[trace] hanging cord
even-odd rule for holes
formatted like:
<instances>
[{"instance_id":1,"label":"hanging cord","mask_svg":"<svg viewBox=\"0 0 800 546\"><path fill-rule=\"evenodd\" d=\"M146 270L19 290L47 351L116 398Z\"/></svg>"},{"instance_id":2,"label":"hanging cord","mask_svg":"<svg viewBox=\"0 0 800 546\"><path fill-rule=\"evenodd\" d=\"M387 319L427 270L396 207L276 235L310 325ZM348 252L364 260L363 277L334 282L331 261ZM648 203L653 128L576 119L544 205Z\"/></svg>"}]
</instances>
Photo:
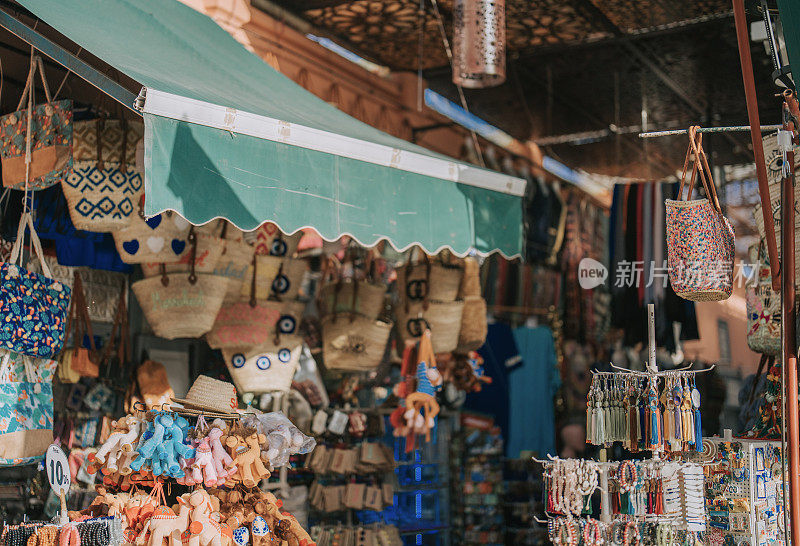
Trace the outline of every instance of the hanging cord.
<instances>
[{"instance_id":1,"label":"hanging cord","mask_svg":"<svg viewBox=\"0 0 800 546\"><path fill-rule=\"evenodd\" d=\"M451 47L446 32L441 14L439 9L437 0L431 0L435 16L436 16L444 47L452 70L454 66L454 61ZM479 160L480 166L485 168L486 166L481 150L477 135L473 130L469 130ZM456 83L462 108L468 113L470 113L461 83Z\"/></svg>"},{"instance_id":2,"label":"hanging cord","mask_svg":"<svg viewBox=\"0 0 800 546\"><path fill-rule=\"evenodd\" d=\"M419 26L418 48L417 99L417 111L421 113L423 104L423 66L424 44L424 30L426 18L425 15L425 0L420 0L418 12Z\"/></svg>"}]
</instances>

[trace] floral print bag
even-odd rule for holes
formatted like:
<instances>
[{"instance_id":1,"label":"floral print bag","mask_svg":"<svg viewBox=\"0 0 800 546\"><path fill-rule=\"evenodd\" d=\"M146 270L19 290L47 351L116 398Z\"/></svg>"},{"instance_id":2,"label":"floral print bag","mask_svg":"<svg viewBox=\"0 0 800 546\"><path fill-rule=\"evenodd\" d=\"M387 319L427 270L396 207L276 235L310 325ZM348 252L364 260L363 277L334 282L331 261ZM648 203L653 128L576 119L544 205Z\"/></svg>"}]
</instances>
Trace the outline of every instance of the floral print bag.
<instances>
[{"instance_id":1,"label":"floral print bag","mask_svg":"<svg viewBox=\"0 0 800 546\"><path fill-rule=\"evenodd\" d=\"M54 406L51 379L57 362L47 359L41 360L0 349L0 467L21 465L35 463L42 459L48 447L53 441L53 428Z\"/></svg>"},{"instance_id":2,"label":"floral print bag","mask_svg":"<svg viewBox=\"0 0 800 546\"><path fill-rule=\"evenodd\" d=\"M66 316L69 305L71 292L69 288L58 281L53 280L49 268L43 258L43 252L29 213L25 212L21 216L16 241L12 249L10 262L0 264L0 348L38 358L52 358L60 352L64 344ZM28 271L19 264L26 226L30 230L31 240L31 248L39 259L43 274Z\"/></svg>"},{"instance_id":3,"label":"floral print bag","mask_svg":"<svg viewBox=\"0 0 800 546\"><path fill-rule=\"evenodd\" d=\"M72 121L73 117L72 100L52 101L46 81L41 58L37 56L32 58L29 73L21 99L16 111L0 117L0 156L2 160L2 170L3 186L15 189L43 189L58 183L71 174L73 161L72 147L73 139ZM36 105L34 80L37 67L40 73L47 103Z\"/></svg>"}]
</instances>

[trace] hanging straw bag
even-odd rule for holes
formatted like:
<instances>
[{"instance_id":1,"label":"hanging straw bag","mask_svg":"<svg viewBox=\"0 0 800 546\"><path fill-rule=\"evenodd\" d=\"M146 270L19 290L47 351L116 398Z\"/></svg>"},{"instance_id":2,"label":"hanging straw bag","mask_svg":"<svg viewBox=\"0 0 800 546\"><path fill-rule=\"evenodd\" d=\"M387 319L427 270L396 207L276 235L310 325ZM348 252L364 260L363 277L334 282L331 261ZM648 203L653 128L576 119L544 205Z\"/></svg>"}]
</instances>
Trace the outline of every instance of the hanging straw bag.
<instances>
[{"instance_id":1,"label":"hanging straw bag","mask_svg":"<svg viewBox=\"0 0 800 546\"><path fill-rule=\"evenodd\" d=\"M781 300L779 294L773 293L771 283L771 272L763 241L758 245L753 245L750 249L751 260L754 264L754 270L753 279L747 283L745 294L747 317L747 343L749 348L755 352L770 356L776 356L780 354L781 348Z\"/></svg>"},{"instance_id":2,"label":"hanging straw bag","mask_svg":"<svg viewBox=\"0 0 800 546\"><path fill-rule=\"evenodd\" d=\"M325 367L330 370L363 371L373 370L379 366L383 358L392 328L392 323L384 322L353 313L330 314L322 319L323 356Z\"/></svg>"},{"instance_id":3,"label":"hanging straw bag","mask_svg":"<svg viewBox=\"0 0 800 546\"><path fill-rule=\"evenodd\" d=\"M75 161L96 160L98 156L98 149L102 149L102 159L108 162L121 163L130 166L136 166L136 147L143 138L144 134L144 124L139 121L129 121L120 116L120 119L108 119L100 118L93 120L75 122L73 126L73 157Z\"/></svg>"},{"instance_id":4,"label":"hanging straw bag","mask_svg":"<svg viewBox=\"0 0 800 546\"><path fill-rule=\"evenodd\" d=\"M196 232L195 227L190 225L189 231L181 245L174 248L183 248L177 256L177 261L166 263L149 262L141 264L142 270L145 277L152 277L162 274L162 266L169 273L188 273L192 262L192 252L194 252L194 269L196 273L212 273L216 270L219 260L225 249L225 241L220 238L202 234ZM179 240L174 238L173 242Z\"/></svg>"},{"instance_id":5,"label":"hanging straw bag","mask_svg":"<svg viewBox=\"0 0 800 546\"><path fill-rule=\"evenodd\" d=\"M257 394L276 391L289 391L298 365L303 348L302 343L273 352L270 347L256 346L247 351L237 351L230 349L223 350L223 356L229 371L238 391L242 393L248 392Z\"/></svg>"},{"instance_id":6,"label":"hanging straw bag","mask_svg":"<svg viewBox=\"0 0 800 546\"><path fill-rule=\"evenodd\" d=\"M200 337L212 329L217 315L222 305L227 290L228 278L205 274L196 275L192 261L189 274L177 273L168 275L164 270L161 277L150 277L132 284L132 288L152 329L157 336L167 339Z\"/></svg>"},{"instance_id":7,"label":"hanging straw bag","mask_svg":"<svg viewBox=\"0 0 800 546\"><path fill-rule=\"evenodd\" d=\"M781 184L784 172L784 155L779 146L776 134L771 134L763 137L763 142L772 217L773 217L777 248L779 253L781 248ZM766 237L761 204L759 201L754 208L754 218L760 238L765 241ZM796 202L795 207L795 233L800 235L800 209ZM800 168L800 149L794 146L795 169ZM800 268L796 268L795 279L796 286L800 286ZM800 245L796 245L795 252L795 260L800 259Z\"/></svg>"},{"instance_id":8,"label":"hanging straw bag","mask_svg":"<svg viewBox=\"0 0 800 546\"><path fill-rule=\"evenodd\" d=\"M128 226L121 229L114 230L112 234L117 250L123 262L130 264L139 264L151 262L160 263L171 263L178 262L185 253L187 248L187 237L191 224L179 215L171 212L165 212L146 219L142 213L142 204L140 200L137 212L132 218Z\"/></svg>"},{"instance_id":9,"label":"hanging straw bag","mask_svg":"<svg viewBox=\"0 0 800 546\"><path fill-rule=\"evenodd\" d=\"M433 346L435 353L445 353L455 351L458 347L464 304L464 301L441 302L435 301L409 304L408 308L400 305L396 310L399 337L404 341L418 340L427 328L431 330Z\"/></svg>"},{"instance_id":10,"label":"hanging straw bag","mask_svg":"<svg viewBox=\"0 0 800 546\"><path fill-rule=\"evenodd\" d=\"M250 295L249 300L223 304L215 320L213 327L206 335L206 339L210 347L219 349L238 348L249 348L266 343L273 337L276 325L281 315L282 303L271 301L259 301L256 297L256 281L258 276L260 257L253 255L252 260L252 266L248 270L250 274Z\"/></svg>"},{"instance_id":11,"label":"hanging straw bag","mask_svg":"<svg viewBox=\"0 0 800 546\"><path fill-rule=\"evenodd\" d=\"M255 254L255 296L258 301L264 301L268 299L281 301L294 299L298 294L303 278L308 266L305 260ZM240 293L243 298L250 298L251 288L243 282ZM251 264L244 278L251 278L254 273L253 264Z\"/></svg>"},{"instance_id":12,"label":"hanging straw bag","mask_svg":"<svg viewBox=\"0 0 800 546\"><path fill-rule=\"evenodd\" d=\"M79 274L76 270L74 274L72 296L70 307L69 321L72 327L72 338L73 348L64 350L61 360L61 365L70 370L74 374L84 377L99 378L99 369L98 364L100 357L95 345L92 326L89 316L83 290L82 281ZM83 347L84 333L88 338L90 349Z\"/></svg>"},{"instance_id":13,"label":"hanging straw bag","mask_svg":"<svg viewBox=\"0 0 800 546\"><path fill-rule=\"evenodd\" d=\"M52 385L49 378L44 375L42 361L25 356L4 352L0 357L0 434L0 466L14 466L34 463L42 459L48 447L53 441L54 403ZM48 375L52 377L54 361L48 361L44 366Z\"/></svg>"},{"instance_id":14,"label":"hanging straw bag","mask_svg":"<svg viewBox=\"0 0 800 546\"><path fill-rule=\"evenodd\" d=\"M121 131L118 127L113 133L119 133L122 140L112 144L112 137L104 137L106 120L101 119L91 122L81 122L94 126L96 131L95 146L95 158L75 160L72 171L62 182L62 188L69 207L70 218L77 229L95 232L110 232L128 226L131 221L143 190L143 175L133 164L128 162L127 149L136 144L128 142L127 120L121 119ZM112 154L111 146L122 148ZM112 157L123 158L113 162Z\"/></svg>"},{"instance_id":15,"label":"hanging straw bag","mask_svg":"<svg viewBox=\"0 0 800 546\"><path fill-rule=\"evenodd\" d=\"M70 298L70 289L59 282L52 279L50 271L43 259L43 253L29 213L25 212L21 215L16 241L12 250L11 262L0 264L0 347L16 352L39 358L52 358L63 349L67 314ZM31 247L39 259L43 275L27 271L20 266L22 246L26 225L31 233Z\"/></svg>"},{"instance_id":16,"label":"hanging straw bag","mask_svg":"<svg viewBox=\"0 0 800 546\"><path fill-rule=\"evenodd\" d=\"M377 319L384 311L386 288L384 284L371 281L374 277L373 262L370 258L367 267L367 278L363 280L351 279L344 279L340 273L342 267L333 256L325 264L317 300L320 315L323 316L334 313L348 313L355 312L372 319Z\"/></svg>"},{"instance_id":17,"label":"hanging straw bag","mask_svg":"<svg viewBox=\"0 0 800 546\"><path fill-rule=\"evenodd\" d=\"M255 248L243 240L243 233L225 220L221 220L222 225L218 235L220 239L224 240L224 248L213 271L214 275L223 276L229 278L229 286L226 295L226 302L231 302L239 299L248 268L252 264ZM216 231L211 233L216 236Z\"/></svg>"},{"instance_id":18,"label":"hanging straw bag","mask_svg":"<svg viewBox=\"0 0 800 546\"><path fill-rule=\"evenodd\" d=\"M488 332L487 315L487 308L485 300L481 297L470 296L463 299L463 307L457 351L461 353L477 350L484 344Z\"/></svg>"},{"instance_id":19,"label":"hanging straw bag","mask_svg":"<svg viewBox=\"0 0 800 546\"><path fill-rule=\"evenodd\" d=\"M437 261L433 263L424 251L420 251L423 263L415 263L411 260L405 265L397 268L397 284L401 302L417 302L434 300L444 302L455 301L458 296L463 274L463 267L456 265L452 265Z\"/></svg>"},{"instance_id":20,"label":"hanging straw bag","mask_svg":"<svg viewBox=\"0 0 800 546\"><path fill-rule=\"evenodd\" d=\"M44 73L42 59L36 56L32 58L23 94L15 112L0 117L0 156L2 160L3 186L15 189L43 189L58 183L71 173L73 160L72 149L72 100L65 100L54 102L51 97ZM35 107L35 88L34 81L37 67L40 74L47 102ZM27 108L21 109L27 100Z\"/></svg>"},{"instance_id":21,"label":"hanging straw bag","mask_svg":"<svg viewBox=\"0 0 800 546\"><path fill-rule=\"evenodd\" d=\"M735 245L733 229L728 220L723 216L706 156L702 148L702 134L696 132L696 126L689 129L690 147L686 156L679 192L678 200L666 200L666 214L669 278L671 286L677 295L691 301L715 301L727 299L732 294ZM694 160L688 193L691 196L698 171L708 198L683 201L683 188L689 160L693 153Z\"/></svg>"}]
</instances>

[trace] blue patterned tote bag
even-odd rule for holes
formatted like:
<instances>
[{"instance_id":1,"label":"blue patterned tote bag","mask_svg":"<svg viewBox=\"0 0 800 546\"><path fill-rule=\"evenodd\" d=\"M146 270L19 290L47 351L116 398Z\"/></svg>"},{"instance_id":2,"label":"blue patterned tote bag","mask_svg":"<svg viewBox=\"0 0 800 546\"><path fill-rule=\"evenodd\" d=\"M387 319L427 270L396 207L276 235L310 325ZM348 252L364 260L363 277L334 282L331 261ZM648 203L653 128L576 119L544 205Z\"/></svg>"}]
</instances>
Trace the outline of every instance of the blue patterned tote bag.
<instances>
[{"instance_id":1,"label":"blue patterned tote bag","mask_svg":"<svg viewBox=\"0 0 800 546\"><path fill-rule=\"evenodd\" d=\"M53 426L54 408L52 384L50 382L56 362L48 359L41 360L0 349L0 467L21 465L35 463L42 459L48 447L53 441Z\"/></svg>"},{"instance_id":2,"label":"blue patterned tote bag","mask_svg":"<svg viewBox=\"0 0 800 546\"><path fill-rule=\"evenodd\" d=\"M62 180L62 187L69 206L69 214L76 229L96 232L110 232L127 226L131 220L143 190L143 175L135 166L135 161L129 161L136 143L129 143L128 123L124 119L114 124L101 118L93 121L81 122L75 126L76 136L73 170L71 174ZM84 140L93 133L90 128L87 132L87 123L94 129L93 145L82 142L78 149L78 135ZM93 157L83 157L88 148L93 148Z\"/></svg>"},{"instance_id":3,"label":"blue patterned tote bag","mask_svg":"<svg viewBox=\"0 0 800 546\"><path fill-rule=\"evenodd\" d=\"M24 213L21 217L16 240L12 250L10 263L0 263L0 347L15 352L39 358L52 358L61 351L64 343L66 317L70 299L70 288L53 279L50 270L43 258L43 252L29 213ZM31 232L31 247L38 257L41 265L43 274L28 271L19 265L26 226Z\"/></svg>"}]
</instances>

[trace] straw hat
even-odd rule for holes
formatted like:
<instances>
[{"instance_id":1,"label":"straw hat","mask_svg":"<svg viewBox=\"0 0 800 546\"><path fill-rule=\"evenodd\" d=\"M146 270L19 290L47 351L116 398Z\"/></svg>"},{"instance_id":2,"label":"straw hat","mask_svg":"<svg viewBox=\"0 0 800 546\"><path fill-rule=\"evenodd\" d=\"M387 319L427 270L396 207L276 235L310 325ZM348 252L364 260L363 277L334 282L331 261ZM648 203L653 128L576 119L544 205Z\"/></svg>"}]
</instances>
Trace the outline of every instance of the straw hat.
<instances>
[{"instance_id":1,"label":"straw hat","mask_svg":"<svg viewBox=\"0 0 800 546\"><path fill-rule=\"evenodd\" d=\"M211 412L223 414L232 414L238 409L238 400L235 386L231 383L215 379L201 374L193 383L185 399L170 398L174 402L179 403L189 410L197 410L203 412Z\"/></svg>"}]
</instances>

